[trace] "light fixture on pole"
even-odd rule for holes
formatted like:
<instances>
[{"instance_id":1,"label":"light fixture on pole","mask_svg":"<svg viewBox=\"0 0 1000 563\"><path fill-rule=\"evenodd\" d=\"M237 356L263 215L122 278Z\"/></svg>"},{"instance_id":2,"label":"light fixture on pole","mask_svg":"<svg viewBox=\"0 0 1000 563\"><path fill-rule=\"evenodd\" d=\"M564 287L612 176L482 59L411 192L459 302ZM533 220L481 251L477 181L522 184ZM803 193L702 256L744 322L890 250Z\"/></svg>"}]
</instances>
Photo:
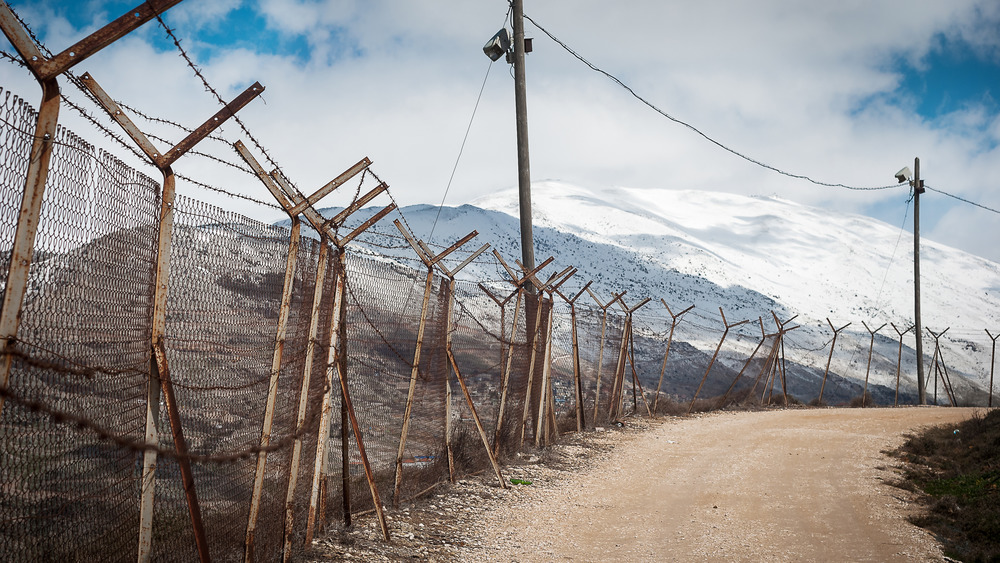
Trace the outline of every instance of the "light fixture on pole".
<instances>
[{"instance_id":1,"label":"light fixture on pole","mask_svg":"<svg viewBox=\"0 0 1000 563\"><path fill-rule=\"evenodd\" d=\"M510 48L510 38L506 28L502 28L483 46L483 51L492 61L496 61L502 56L507 53Z\"/></svg>"},{"instance_id":2,"label":"light fixture on pole","mask_svg":"<svg viewBox=\"0 0 1000 563\"><path fill-rule=\"evenodd\" d=\"M918 395L918 404L926 404L926 397L923 366L922 333L920 307L921 303L920 294L919 245L919 195L925 191L923 182L920 178L920 167L919 158L914 158L914 169L912 173L909 167L905 167L896 173L895 177L898 183L908 182L913 189L914 209L914 320L915 327Z\"/></svg>"}]
</instances>

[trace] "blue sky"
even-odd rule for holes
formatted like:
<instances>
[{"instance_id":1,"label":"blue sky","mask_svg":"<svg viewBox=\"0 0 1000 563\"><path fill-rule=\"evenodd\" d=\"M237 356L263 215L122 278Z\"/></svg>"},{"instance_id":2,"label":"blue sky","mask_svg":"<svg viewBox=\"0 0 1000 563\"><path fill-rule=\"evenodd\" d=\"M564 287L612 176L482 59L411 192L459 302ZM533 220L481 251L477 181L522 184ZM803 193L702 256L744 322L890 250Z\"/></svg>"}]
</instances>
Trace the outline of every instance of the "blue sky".
<instances>
[{"instance_id":1,"label":"blue sky","mask_svg":"<svg viewBox=\"0 0 1000 563\"><path fill-rule=\"evenodd\" d=\"M526 13L593 63L619 77L647 100L733 149L775 167L824 182L866 187L892 184L895 171L920 156L927 184L998 210L1000 202L1000 4L994 0L852 1L819 4L780 0L669 3L633 0L608 5L596 0L526 0ZM506 21L506 1L186 0L164 16L215 88L229 98L257 79L268 88L262 99L240 114L296 183L309 192L367 154L400 203L461 204L516 184L512 80L502 60L491 67L480 46ZM782 176L738 158L648 109L606 78L587 68L529 23L525 27L536 43L527 65L533 179L559 179L589 187L686 188L778 196L810 205L870 215L899 227L907 210L905 189L864 192L825 187ZM146 112L194 127L218 108L154 21L82 64L114 97ZM1000 222L995 214L932 192L921 201L923 235L1000 262ZM51 49L58 52L132 7L137 1L16 1L11 2ZM194 159L176 166L267 200L263 187ZM37 88L23 70L3 62L0 83L36 104ZM444 194L488 68L489 76L450 190ZM222 203L250 215L272 213L228 200ZM213 194L188 187L194 197L212 200ZM239 139L239 130L228 126L222 133ZM177 139L178 132L165 128L161 136ZM234 155L221 146L218 153L231 161ZM66 85L71 100L84 97Z\"/></svg>"}]
</instances>

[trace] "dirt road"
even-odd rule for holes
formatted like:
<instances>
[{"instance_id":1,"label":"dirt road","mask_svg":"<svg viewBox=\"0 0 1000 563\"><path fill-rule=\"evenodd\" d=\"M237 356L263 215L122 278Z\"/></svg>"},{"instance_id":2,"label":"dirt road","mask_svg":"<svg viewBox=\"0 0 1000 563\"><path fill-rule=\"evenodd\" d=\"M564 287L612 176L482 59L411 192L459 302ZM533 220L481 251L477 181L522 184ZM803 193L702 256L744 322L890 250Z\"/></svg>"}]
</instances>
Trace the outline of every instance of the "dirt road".
<instances>
[{"instance_id":1,"label":"dirt road","mask_svg":"<svg viewBox=\"0 0 1000 563\"><path fill-rule=\"evenodd\" d=\"M908 523L908 494L881 481L895 478L895 462L880 452L900 445L904 434L922 426L956 422L970 416L973 409L926 408L826 409L711 414L697 418L675 419L636 433L620 433L622 443L581 473L547 485L542 478L535 486L521 487L480 512L469 526L470 541L457 558L472 561L710 561L942 561L941 550L930 535Z\"/></svg>"}]
</instances>

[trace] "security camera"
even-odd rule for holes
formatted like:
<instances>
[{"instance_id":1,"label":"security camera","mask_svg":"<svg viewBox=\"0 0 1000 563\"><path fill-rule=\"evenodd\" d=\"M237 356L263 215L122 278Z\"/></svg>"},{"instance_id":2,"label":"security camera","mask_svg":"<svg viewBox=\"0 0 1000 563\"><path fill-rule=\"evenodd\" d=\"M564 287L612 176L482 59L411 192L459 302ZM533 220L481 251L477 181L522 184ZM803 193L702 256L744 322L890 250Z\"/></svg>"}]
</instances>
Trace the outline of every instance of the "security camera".
<instances>
[{"instance_id":1,"label":"security camera","mask_svg":"<svg viewBox=\"0 0 1000 563\"><path fill-rule=\"evenodd\" d=\"M904 167L895 174L895 177L898 183L903 183L908 181L912 178L912 174L909 167Z\"/></svg>"}]
</instances>

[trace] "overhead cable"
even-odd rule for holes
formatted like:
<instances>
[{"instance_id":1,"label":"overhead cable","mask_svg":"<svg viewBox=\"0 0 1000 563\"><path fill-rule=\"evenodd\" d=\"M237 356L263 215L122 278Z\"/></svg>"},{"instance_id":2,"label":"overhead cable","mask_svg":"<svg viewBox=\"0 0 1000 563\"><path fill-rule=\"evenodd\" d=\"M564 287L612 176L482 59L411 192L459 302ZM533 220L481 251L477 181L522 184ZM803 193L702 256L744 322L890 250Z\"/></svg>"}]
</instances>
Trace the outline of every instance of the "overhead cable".
<instances>
[{"instance_id":1,"label":"overhead cable","mask_svg":"<svg viewBox=\"0 0 1000 563\"><path fill-rule=\"evenodd\" d=\"M832 183L822 182L805 175L791 173L757 160L731 148L714 139L694 126L670 115L641 96L617 77L596 66L553 35L527 15L524 15L532 24L576 58L593 70L607 77L630 93L635 98L664 117L689 129L718 147L730 153L751 163L788 177L804 180L817 185L828 187L836 187L859 191L870 191L890 189L900 187L896 184L873 187L863 187L851 186L839 183Z\"/></svg>"}]
</instances>

